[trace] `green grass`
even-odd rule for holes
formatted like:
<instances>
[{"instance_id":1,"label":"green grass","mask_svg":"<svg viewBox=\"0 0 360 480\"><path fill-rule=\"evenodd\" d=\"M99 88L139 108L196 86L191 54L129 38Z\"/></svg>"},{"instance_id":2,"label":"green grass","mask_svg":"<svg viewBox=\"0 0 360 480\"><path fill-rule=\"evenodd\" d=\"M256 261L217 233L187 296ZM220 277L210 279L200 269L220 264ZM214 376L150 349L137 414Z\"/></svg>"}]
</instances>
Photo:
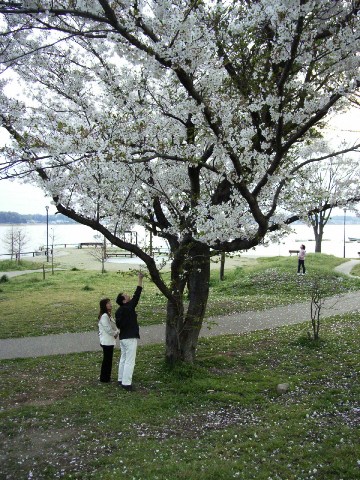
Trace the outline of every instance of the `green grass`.
<instances>
[{"instance_id":1,"label":"green grass","mask_svg":"<svg viewBox=\"0 0 360 480\"><path fill-rule=\"evenodd\" d=\"M118 293L122 291L132 294L137 284L137 279L135 275L112 273L101 274L100 272L77 271L55 271L53 276L48 272L44 281L41 272L11 278L9 282L0 284L0 299L1 309L0 338L5 338L48 334L53 333L90 331L97 329L99 302L101 298L108 297L112 299L113 309L117 307L115 300ZM155 324L164 322L165 300L158 292L153 283L147 282L138 310L143 325Z\"/></svg>"},{"instance_id":2,"label":"green grass","mask_svg":"<svg viewBox=\"0 0 360 480\"><path fill-rule=\"evenodd\" d=\"M18 271L27 270L37 270L42 269L43 265L38 262L34 262L27 260L19 260L21 261L17 262L14 260L4 260L0 261L0 272Z\"/></svg>"},{"instance_id":3,"label":"green grass","mask_svg":"<svg viewBox=\"0 0 360 480\"><path fill-rule=\"evenodd\" d=\"M91 331L96 330L99 300L104 297L112 298L114 309L117 294L122 291L132 294L137 283L136 275L128 273L104 273L75 270L73 271L55 271L53 276L49 271L44 280L42 272L11 278L8 282L0 283L0 301L1 309L0 338L41 335L53 333ZM332 294L334 285L340 290L360 289L360 280L334 273L334 267L342 263L343 259L328 255L310 254L307 258L308 276L296 276L297 263L295 257L278 257L257 259L252 265L227 271L225 280L221 282L217 271L212 271L207 317L251 310L259 310L278 305L288 304L309 299L309 287L315 279L324 279L323 288L326 295ZM151 281L146 279L144 283L144 291L138 307L140 325L165 324L166 308L166 300ZM168 279L168 273L163 276Z\"/></svg>"},{"instance_id":4,"label":"green grass","mask_svg":"<svg viewBox=\"0 0 360 480\"><path fill-rule=\"evenodd\" d=\"M320 279L325 295L330 295L336 291L345 291L353 289L360 289L360 279L351 279L346 276L334 272L334 268L345 261L332 255L316 254L308 254L306 262L307 276L297 276L297 259L293 257L270 257L258 258L255 264L244 267L239 267L226 272L225 281L219 281L218 275L212 274L210 298L207 315L218 315L222 306L225 313L253 310L259 310L275 306L299 302L309 299L309 290L316 279Z\"/></svg>"},{"instance_id":5,"label":"green grass","mask_svg":"<svg viewBox=\"0 0 360 480\"><path fill-rule=\"evenodd\" d=\"M360 262L357 266L356 264L355 267L354 266L351 272L352 275L355 275L360 277Z\"/></svg>"},{"instance_id":6,"label":"green grass","mask_svg":"<svg viewBox=\"0 0 360 480\"><path fill-rule=\"evenodd\" d=\"M1 413L3 437L2 472L5 478L67 479L204 480L254 479L301 480L354 480L359 474L358 418L360 391L357 374L359 370L360 314L342 316L323 320L320 341L312 343L305 334L310 325L305 324L234 336L226 336L199 340L196 366L169 370L163 364L163 346L139 347L134 379L138 389L132 393L124 392L114 383L101 385L98 381L102 352L2 361L2 386ZM290 387L287 393L280 395L275 391L278 383L288 383ZM115 355L113 378L116 377L118 350Z\"/></svg>"}]
</instances>

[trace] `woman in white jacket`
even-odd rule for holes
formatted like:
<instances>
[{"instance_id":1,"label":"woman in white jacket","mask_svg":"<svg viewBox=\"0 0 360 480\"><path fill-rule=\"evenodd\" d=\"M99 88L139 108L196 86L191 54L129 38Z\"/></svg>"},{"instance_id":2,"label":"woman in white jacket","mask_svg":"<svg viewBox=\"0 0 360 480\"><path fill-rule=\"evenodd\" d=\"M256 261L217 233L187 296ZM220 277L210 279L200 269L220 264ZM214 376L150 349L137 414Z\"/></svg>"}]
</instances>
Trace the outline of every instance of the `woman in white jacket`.
<instances>
[{"instance_id":1,"label":"woman in white jacket","mask_svg":"<svg viewBox=\"0 0 360 480\"><path fill-rule=\"evenodd\" d=\"M100 381L106 383L110 382L111 376L112 364L114 347L116 344L116 339L119 332L113 319L111 316L112 307L110 299L106 298L100 301L100 311L98 317L99 321L98 325L99 327L99 334L100 344L103 350L103 358L100 376Z\"/></svg>"}]
</instances>

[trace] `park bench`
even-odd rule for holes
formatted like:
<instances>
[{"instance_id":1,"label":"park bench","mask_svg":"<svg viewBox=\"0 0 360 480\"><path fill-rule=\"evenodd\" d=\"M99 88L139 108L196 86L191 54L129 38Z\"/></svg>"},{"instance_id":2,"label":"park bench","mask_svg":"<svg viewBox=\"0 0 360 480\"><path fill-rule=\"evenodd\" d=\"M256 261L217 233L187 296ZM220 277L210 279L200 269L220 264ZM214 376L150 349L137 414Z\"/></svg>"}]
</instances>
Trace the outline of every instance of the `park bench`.
<instances>
[{"instance_id":1,"label":"park bench","mask_svg":"<svg viewBox=\"0 0 360 480\"><path fill-rule=\"evenodd\" d=\"M291 256L294 252L294 254L298 254L299 252L299 250L291 250L290 248L289 253Z\"/></svg>"},{"instance_id":2,"label":"park bench","mask_svg":"<svg viewBox=\"0 0 360 480\"><path fill-rule=\"evenodd\" d=\"M87 246L93 246L97 247L98 246L102 247L103 245L103 243L101 242L82 242L78 244L78 248L80 249Z\"/></svg>"},{"instance_id":3,"label":"park bench","mask_svg":"<svg viewBox=\"0 0 360 480\"><path fill-rule=\"evenodd\" d=\"M169 253L169 249L167 248L158 247L154 247L152 250L153 255L154 254L161 255L168 255Z\"/></svg>"},{"instance_id":4,"label":"park bench","mask_svg":"<svg viewBox=\"0 0 360 480\"><path fill-rule=\"evenodd\" d=\"M123 252L119 253L107 253L106 256L107 258L114 257L133 257L134 254L130 252Z\"/></svg>"}]
</instances>

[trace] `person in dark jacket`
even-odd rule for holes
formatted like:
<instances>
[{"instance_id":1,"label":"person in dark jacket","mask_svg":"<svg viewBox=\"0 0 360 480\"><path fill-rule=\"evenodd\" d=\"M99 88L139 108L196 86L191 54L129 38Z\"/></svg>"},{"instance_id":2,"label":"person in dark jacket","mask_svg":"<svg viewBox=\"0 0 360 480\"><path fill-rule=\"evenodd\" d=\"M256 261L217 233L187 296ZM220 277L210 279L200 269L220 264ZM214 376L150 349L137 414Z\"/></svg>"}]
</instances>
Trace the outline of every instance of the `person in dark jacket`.
<instances>
[{"instance_id":1,"label":"person in dark jacket","mask_svg":"<svg viewBox=\"0 0 360 480\"><path fill-rule=\"evenodd\" d=\"M138 280L138 285L132 298L125 293L120 293L117 297L116 302L119 306L115 314L116 324L120 331L119 336L121 353L118 372L118 384L126 390L130 391L133 389L132 384L132 379L135 363L138 339L140 338L139 331L139 326L137 320L137 314L135 309L139 301L142 290L143 274L139 271Z\"/></svg>"}]
</instances>

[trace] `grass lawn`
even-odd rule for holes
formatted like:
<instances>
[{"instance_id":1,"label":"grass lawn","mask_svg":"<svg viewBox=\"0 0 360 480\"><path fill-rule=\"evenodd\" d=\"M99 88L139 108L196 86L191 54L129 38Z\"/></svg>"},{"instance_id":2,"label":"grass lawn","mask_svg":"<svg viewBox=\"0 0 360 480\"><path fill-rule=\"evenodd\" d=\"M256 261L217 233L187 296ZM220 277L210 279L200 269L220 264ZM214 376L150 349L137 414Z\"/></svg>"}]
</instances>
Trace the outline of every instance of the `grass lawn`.
<instances>
[{"instance_id":1,"label":"grass lawn","mask_svg":"<svg viewBox=\"0 0 360 480\"><path fill-rule=\"evenodd\" d=\"M1 260L0 263L0 275L1 277L1 272L13 271L32 270L39 270L43 268L43 265L38 262L27 260L21 260L18 262L14 260Z\"/></svg>"},{"instance_id":2,"label":"grass lawn","mask_svg":"<svg viewBox=\"0 0 360 480\"><path fill-rule=\"evenodd\" d=\"M68 332L78 332L96 330L99 299L110 296L116 308L115 299L120 290L132 294L137 283L136 274L111 272L103 274L96 272L80 270L47 273L44 281L42 272L15 277L0 283L0 299L1 307L0 338L6 338ZM293 257L273 257L256 259L253 264L227 271L225 281L218 280L218 271L212 271L207 317L251 310L259 310L282 304L287 304L309 299L309 287L315 279L327 279L324 283L325 294L332 294L334 284L343 290L360 289L360 277L356 279L334 273L334 267L345 261L333 256L317 254L308 254L306 262L309 274L305 277L297 277L296 272L297 260ZM142 325L159 324L165 323L166 300L149 279L145 279L143 295L138 307L139 318ZM22 261L22 268L30 268L25 261ZM168 279L169 274L165 273L163 278Z\"/></svg>"},{"instance_id":3,"label":"grass lawn","mask_svg":"<svg viewBox=\"0 0 360 480\"><path fill-rule=\"evenodd\" d=\"M353 268L351 273L353 274L351 275L355 275L360 277L360 264L357 265Z\"/></svg>"},{"instance_id":4,"label":"grass lawn","mask_svg":"<svg viewBox=\"0 0 360 480\"><path fill-rule=\"evenodd\" d=\"M225 336L200 340L197 364L168 371L163 364L163 346L140 347L134 377L137 390L131 393L119 389L115 383L99 385L98 380L102 352L2 361L1 431L2 437L1 471L4 479L44 479L219 480L240 479L273 480L354 480L359 477L359 375L360 314L353 314L323 320L318 343L308 340L305 334L309 326L304 324L235 336ZM280 383L289 383L288 393L277 394L276 386ZM114 358L113 379L116 375L119 351ZM22 296L26 302L27 290Z\"/></svg>"}]
</instances>

